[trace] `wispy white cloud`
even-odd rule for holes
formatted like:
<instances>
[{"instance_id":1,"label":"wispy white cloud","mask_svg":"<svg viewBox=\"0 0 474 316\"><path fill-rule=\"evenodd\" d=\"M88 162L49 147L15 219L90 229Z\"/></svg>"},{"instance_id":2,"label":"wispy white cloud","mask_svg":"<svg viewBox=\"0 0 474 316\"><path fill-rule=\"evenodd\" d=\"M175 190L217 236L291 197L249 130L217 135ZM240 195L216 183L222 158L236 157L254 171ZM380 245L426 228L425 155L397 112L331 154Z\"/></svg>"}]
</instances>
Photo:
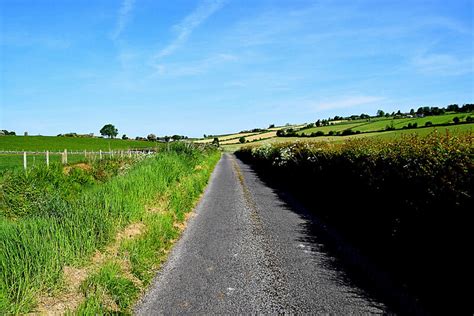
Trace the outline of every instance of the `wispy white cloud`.
<instances>
[{"instance_id":1,"label":"wispy white cloud","mask_svg":"<svg viewBox=\"0 0 474 316\"><path fill-rule=\"evenodd\" d=\"M118 13L116 25L111 37L114 40L118 39L125 28L130 19L130 14L133 9L135 2L135 0L123 0L121 4L121 6Z\"/></svg>"},{"instance_id":2,"label":"wispy white cloud","mask_svg":"<svg viewBox=\"0 0 474 316\"><path fill-rule=\"evenodd\" d=\"M154 56L156 61L166 56L170 55L177 49L183 45L189 37L195 28L196 28L206 20L217 11L223 7L226 2L223 0L205 0L191 13L183 19L180 23L176 24L173 28L177 33L177 35L172 42L162 49Z\"/></svg>"}]
</instances>

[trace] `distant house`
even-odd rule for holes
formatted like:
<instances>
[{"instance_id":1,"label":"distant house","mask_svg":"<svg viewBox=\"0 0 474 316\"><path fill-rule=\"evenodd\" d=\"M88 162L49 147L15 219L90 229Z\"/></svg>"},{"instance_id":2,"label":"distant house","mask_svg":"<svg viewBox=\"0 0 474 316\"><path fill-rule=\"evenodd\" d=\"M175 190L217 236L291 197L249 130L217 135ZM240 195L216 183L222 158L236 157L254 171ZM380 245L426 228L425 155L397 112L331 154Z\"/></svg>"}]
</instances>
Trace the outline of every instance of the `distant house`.
<instances>
[{"instance_id":1,"label":"distant house","mask_svg":"<svg viewBox=\"0 0 474 316\"><path fill-rule=\"evenodd\" d=\"M422 114L417 114L417 117L422 118L424 117L424 114L420 113Z\"/></svg>"}]
</instances>

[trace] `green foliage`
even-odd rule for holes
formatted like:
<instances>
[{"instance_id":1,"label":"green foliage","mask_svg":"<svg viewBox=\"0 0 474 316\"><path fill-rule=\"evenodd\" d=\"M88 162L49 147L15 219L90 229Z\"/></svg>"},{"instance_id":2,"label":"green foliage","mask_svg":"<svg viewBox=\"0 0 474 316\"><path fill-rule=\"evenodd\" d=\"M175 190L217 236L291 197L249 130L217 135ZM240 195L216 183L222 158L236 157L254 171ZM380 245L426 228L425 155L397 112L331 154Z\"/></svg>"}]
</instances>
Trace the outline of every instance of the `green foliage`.
<instances>
[{"instance_id":1,"label":"green foliage","mask_svg":"<svg viewBox=\"0 0 474 316\"><path fill-rule=\"evenodd\" d=\"M31 311L38 293L56 289L62 276L62 270L65 265L73 265L81 263L112 240L118 231L130 223L145 219L150 220L150 228L146 235L153 233L155 237L142 241L144 247L136 246L129 249L141 249L136 253L132 251L130 256L134 258L136 271L141 271L146 275L146 267L154 266L156 259L146 247L154 247L160 243L151 244L161 239L161 245L170 243L171 237L176 237L176 230L167 219L159 218L160 214L155 214L157 218L147 215L145 206L153 202L159 194L169 191L174 200L169 204L173 206L170 219L182 220L197 196L201 193L212 167L196 173L200 176L194 180L186 180L188 176L195 174L199 164L210 166L218 160L219 153L207 148L180 143L170 145L170 149L148 158L126 170L122 170L123 175L114 177L103 183L97 183L74 193L74 198L70 199L59 196L53 199L45 200L46 205L38 206L47 211L37 213L37 207L30 203L32 209L21 210L27 215L14 220L0 216L0 313L25 313ZM91 284L101 284L114 296L117 303L126 309L130 303L125 296L133 291L130 285L115 274L106 272ZM80 308L81 312L105 310L100 298L93 292ZM55 173L51 176L45 174L44 179L65 180ZM48 180L36 182L38 186L47 186ZM142 258L142 253L147 253L148 261ZM104 172L110 167L98 168Z\"/></svg>"},{"instance_id":2,"label":"green foliage","mask_svg":"<svg viewBox=\"0 0 474 316\"><path fill-rule=\"evenodd\" d=\"M132 281L124 277L119 265L113 262L109 262L102 267L99 271L86 279L81 286L81 288L87 301L78 309L91 310L97 309L95 312L103 311L105 308L103 303L107 298L104 296L109 296L122 312L127 311L138 295L139 290ZM92 298L92 300L87 299Z\"/></svg>"},{"instance_id":3,"label":"green foliage","mask_svg":"<svg viewBox=\"0 0 474 316\"><path fill-rule=\"evenodd\" d=\"M102 136L106 136L110 138L115 138L118 134L118 130L114 125L110 124L105 124L100 131L100 133Z\"/></svg>"},{"instance_id":4,"label":"green foliage","mask_svg":"<svg viewBox=\"0 0 474 316\"><path fill-rule=\"evenodd\" d=\"M241 143L245 143L246 140L245 137L244 138L243 136L239 138L239 142Z\"/></svg>"},{"instance_id":5,"label":"green foliage","mask_svg":"<svg viewBox=\"0 0 474 316\"><path fill-rule=\"evenodd\" d=\"M473 221L474 135L470 133L456 135L434 133L424 138L414 134L391 140L361 138L339 143L317 142L302 142L278 144L242 149L236 153L243 159L254 163L263 174L269 174L284 183L291 183L291 190L305 201L320 218L335 227L352 243L393 274L395 279L428 302L447 301L451 304L466 304L460 297L464 292L457 291L446 293L445 289L461 289L463 277L471 271L470 250L473 246L470 236ZM449 249L449 256L440 256L440 249Z\"/></svg>"}]
</instances>

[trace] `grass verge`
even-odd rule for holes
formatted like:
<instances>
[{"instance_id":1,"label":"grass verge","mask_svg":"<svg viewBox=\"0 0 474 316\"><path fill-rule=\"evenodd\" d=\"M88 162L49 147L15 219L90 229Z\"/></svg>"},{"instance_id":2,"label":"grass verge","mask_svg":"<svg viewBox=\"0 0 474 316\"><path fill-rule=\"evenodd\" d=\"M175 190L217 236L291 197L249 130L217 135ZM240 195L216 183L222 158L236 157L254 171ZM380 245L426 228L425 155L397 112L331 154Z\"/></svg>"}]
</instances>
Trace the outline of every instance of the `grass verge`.
<instances>
[{"instance_id":1,"label":"grass verge","mask_svg":"<svg viewBox=\"0 0 474 316\"><path fill-rule=\"evenodd\" d=\"M150 281L172 243L178 236L183 222L204 188L211 172L221 155L217 152L178 144L169 151L162 152L147 159L134 166L123 175L115 177L104 183L87 188L78 198L71 201L60 199L49 200L45 211L38 214L30 211L28 216L15 219L0 216L0 313L52 312L59 313L76 310L83 313L128 312L134 300ZM132 234L130 227L139 228Z\"/></svg>"}]
</instances>

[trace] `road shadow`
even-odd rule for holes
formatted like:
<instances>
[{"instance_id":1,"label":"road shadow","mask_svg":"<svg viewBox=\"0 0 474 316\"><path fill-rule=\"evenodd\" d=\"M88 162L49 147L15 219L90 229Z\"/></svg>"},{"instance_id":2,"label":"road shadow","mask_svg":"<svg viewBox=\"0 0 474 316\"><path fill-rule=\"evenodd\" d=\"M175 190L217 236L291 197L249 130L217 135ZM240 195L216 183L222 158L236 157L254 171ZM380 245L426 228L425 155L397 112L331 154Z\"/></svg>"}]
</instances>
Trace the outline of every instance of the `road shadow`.
<instances>
[{"instance_id":1,"label":"road shadow","mask_svg":"<svg viewBox=\"0 0 474 316\"><path fill-rule=\"evenodd\" d=\"M237 157L236 159L252 174L270 188L281 200L285 207L304 219L304 223L299 228L303 237L296 241L307 245L315 252L323 253L326 258L322 263L325 268L336 272L334 280L338 283L356 289L356 294L366 299L377 307L383 304L386 308L386 313L426 315L430 313L412 296L389 274L364 255L346 239L333 227L317 216L314 211L314 207L295 194L290 186L268 172L244 161Z\"/></svg>"}]
</instances>

